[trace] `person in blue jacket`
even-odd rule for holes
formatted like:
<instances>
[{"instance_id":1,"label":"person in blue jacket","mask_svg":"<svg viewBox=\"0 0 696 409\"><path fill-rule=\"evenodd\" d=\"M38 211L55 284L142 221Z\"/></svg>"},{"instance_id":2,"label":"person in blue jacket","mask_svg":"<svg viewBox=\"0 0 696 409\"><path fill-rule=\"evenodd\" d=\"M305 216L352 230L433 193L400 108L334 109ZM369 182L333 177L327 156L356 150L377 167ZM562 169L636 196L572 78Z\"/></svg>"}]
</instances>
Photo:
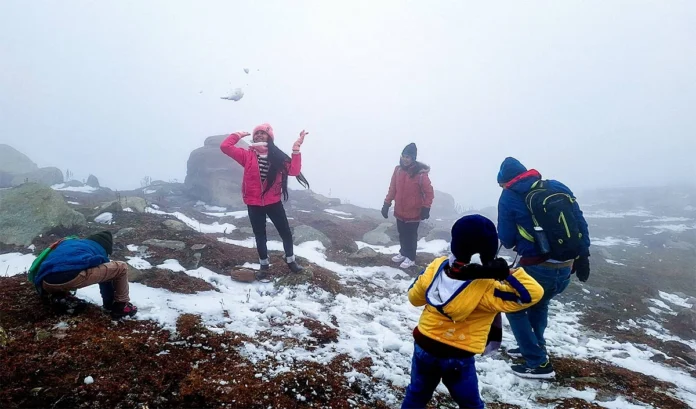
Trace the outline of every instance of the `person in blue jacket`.
<instances>
[{"instance_id":1,"label":"person in blue jacket","mask_svg":"<svg viewBox=\"0 0 696 409\"><path fill-rule=\"evenodd\" d=\"M113 242L112 234L108 231L103 231L83 239L67 239L59 242L40 264L38 271L34 278L34 283L40 294L48 293L57 298L64 298L69 296L69 291L95 284L99 284L104 308L116 319L137 314L137 308L129 302L128 266L125 262L109 260L109 256L112 252Z\"/></svg>"},{"instance_id":2,"label":"person in blue jacket","mask_svg":"<svg viewBox=\"0 0 696 409\"><path fill-rule=\"evenodd\" d=\"M503 188L498 205L498 232L500 241L506 248L515 250L520 258L519 264L544 288L544 296L541 301L528 309L519 312L506 314L519 348L507 350L510 356L524 359L526 364L513 366L512 370L516 375L527 378L546 379L555 377L555 373L547 355L544 334L547 325L549 304L551 299L565 290L569 284L572 273L576 273L579 280L585 282L590 275L589 254L590 241L587 223L578 204L574 201L573 210L582 238L582 249L579 257L574 260L554 260L543 256L536 246L533 235L534 225L531 213L525 202L526 195L541 178L541 174L536 170L529 170L515 158L509 157L502 162L497 178L498 184ZM554 180L545 181L548 187L563 192L574 198L572 191L562 183Z\"/></svg>"}]
</instances>

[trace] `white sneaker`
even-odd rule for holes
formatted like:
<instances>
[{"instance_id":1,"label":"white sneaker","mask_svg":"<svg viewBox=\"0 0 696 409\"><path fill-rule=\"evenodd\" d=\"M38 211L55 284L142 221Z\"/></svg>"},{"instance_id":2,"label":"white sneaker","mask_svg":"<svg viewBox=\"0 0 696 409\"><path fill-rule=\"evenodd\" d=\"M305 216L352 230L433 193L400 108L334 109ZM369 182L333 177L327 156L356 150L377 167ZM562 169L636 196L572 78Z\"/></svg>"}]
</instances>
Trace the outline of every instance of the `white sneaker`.
<instances>
[{"instance_id":1,"label":"white sneaker","mask_svg":"<svg viewBox=\"0 0 696 409\"><path fill-rule=\"evenodd\" d=\"M415 262L407 258L405 258L403 262L400 264L400 268L405 269L407 269L414 266L415 264Z\"/></svg>"},{"instance_id":2,"label":"white sneaker","mask_svg":"<svg viewBox=\"0 0 696 409\"><path fill-rule=\"evenodd\" d=\"M406 258L406 257L400 254L396 254L392 259L392 261L396 263L400 263L404 261Z\"/></svg>"}]
</instances>

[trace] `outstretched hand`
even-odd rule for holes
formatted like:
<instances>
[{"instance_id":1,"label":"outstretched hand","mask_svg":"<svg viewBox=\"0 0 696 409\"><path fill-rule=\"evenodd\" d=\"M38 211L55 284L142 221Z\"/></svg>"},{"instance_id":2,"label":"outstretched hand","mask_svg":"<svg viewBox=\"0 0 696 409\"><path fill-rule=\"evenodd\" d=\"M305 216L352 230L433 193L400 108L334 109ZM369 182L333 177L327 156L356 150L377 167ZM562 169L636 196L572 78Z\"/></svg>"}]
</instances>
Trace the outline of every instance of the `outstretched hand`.
<instances>
[{"instance_id":1,"label":"outstretched hand","mask_svg":"<svg viewBox=\"0 0 696 409\"><path fill-rule=\"evenodd\" d=\"M251 135L249 132L245 132L244 131L240 132L238 132L236 133L240 136L240 140L242 138L244 138Z\"/></svg>"},{"instance_id":2,"label":"outstretched hand","mask_svg":"<svg viewBox=\"0 0 696 409\"><path fill-rule=\"evenodd\" d=\"M299 152L300 148L304 141L305 136L309 133L304 130L302 130L300 134L300 136L294 144L292 150L295 152Z\"/></svg>"}]
</instances>

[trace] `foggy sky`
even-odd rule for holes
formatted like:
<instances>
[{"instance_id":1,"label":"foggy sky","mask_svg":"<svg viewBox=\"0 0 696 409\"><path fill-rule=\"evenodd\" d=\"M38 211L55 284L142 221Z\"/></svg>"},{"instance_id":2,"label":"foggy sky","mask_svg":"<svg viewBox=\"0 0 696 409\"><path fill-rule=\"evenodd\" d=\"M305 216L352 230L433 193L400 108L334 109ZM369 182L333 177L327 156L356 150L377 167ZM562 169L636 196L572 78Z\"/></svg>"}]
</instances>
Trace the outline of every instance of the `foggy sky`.
<instances>
[{"instance_id":1,"label":"foggy sky","mask_svg":"<svg viewBox=\"0 0 696 409\"><path fill-rule=\"evenodd\" d=\"M499 193L495 175L505 156L515 156L547 177L561 180L577 191L601 186L693 183L696 128L696 3L689 1L558 1L539 2L377 1L266 2L214 1L41 1L3 0L0 4L0 143L8 143L31 157L40 166L68 167L80 180L93 172L105 187L135 189L143 177L184 181L188 155L209 136L251 129L259 123L270 122L276 130L277 144L288 153L302 128L310 132L303 147L303 170L315 191L372 207L381 207L392 172L406 143L417 142L420 160L432 166L431 178L436 189L447 191L465 206L494 205ZM218 99L235 86L243 88L246 95L239 103Z\"/></svg>"}]
</instances>

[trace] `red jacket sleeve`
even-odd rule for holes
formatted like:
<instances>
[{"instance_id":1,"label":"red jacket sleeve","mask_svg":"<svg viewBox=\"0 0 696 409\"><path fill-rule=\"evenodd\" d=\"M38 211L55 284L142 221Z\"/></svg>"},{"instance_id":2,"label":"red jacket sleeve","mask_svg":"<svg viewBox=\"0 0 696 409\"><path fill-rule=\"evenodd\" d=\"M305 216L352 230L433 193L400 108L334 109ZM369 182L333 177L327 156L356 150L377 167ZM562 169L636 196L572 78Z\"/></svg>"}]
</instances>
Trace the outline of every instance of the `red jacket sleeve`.
<instances>
[{"instance_id":1,"label":"red jacket sleeve","mask_svg":"<svg viewBox=\"0 0 696 409\"><path fill-rule=\"evenodd\" d=\"M298 176L301 172L301 153L297 152L299 153L293 153L291 156L291 160L288 166L288 175L291 176Z\"/></svg>"},{"instance_id":2,"label":"red jacket sleeve","mask_svg":"<svg viewBox=\"0 0 696 409\"><path fill-rule=\"evenodd\" d=\"M429 208L431 207L434 199L434 190L430 179L427 173L423 175L421 188L424 195L424 201L423 206Z\"/></svg>"},{"instance_id":3,"label":"red jacket sleeve","mask_svg":"<svg viewBox=\"0 0 696 409\"><path fill-rule=\"evenodd\" d=\"M237 147L236 145L242 137L237 133L233 133L226 138L221 144L220 147L221 151L232 158L240 164L240 165L245 166L247 158L248 151L245 149Z\"/></svg>"},{"instance_id":4,"label":"red jacket sleeve","mask_svg":"<svg viewBox=\"0 0 696 409\"><path fill-rule=\"evenodd\" d=\"M398 167L396 167L392 176L389 188L388 193L385 199L385 204L387 204L391 205L391 204L394 199L396 195L396 180L398 171Z\"/></svg>"}]
</instances>

